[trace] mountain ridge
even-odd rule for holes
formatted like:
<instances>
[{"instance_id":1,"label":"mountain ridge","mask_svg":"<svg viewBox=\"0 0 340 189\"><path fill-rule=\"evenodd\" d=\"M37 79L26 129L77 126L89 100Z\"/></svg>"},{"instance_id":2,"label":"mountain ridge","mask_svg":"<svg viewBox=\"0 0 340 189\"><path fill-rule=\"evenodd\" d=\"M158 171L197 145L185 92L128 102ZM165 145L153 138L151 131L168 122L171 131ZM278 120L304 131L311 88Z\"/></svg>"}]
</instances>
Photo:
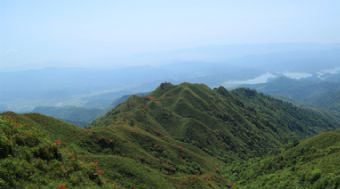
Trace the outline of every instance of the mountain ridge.
<instances>
[{"instance_id":1,"label":"mountain ridge","mask_svg":"<svg viewBox=\"0 0 340 189\"><path fill-rule=\"evenodd\" d=\"M330 129L335 128L334 122L328 120L329 118L323 117L322 120L312 119L324 116L311 110L297 108L289 103L283 102L248 89L240 89L232 91L228 91L222 87L215 89L211 89L207 86L202 84L193 84L185 83L178 85L173 85L169 83L163 83L154 91L145 97L133 96L103 117L96 120L92 125L92 127L109 125L113 123L125 122L132 125L137 123L150 132L168 134L182 141L189 138L189 143L195 143L202 148L209 147L209 149L214 149L214 145L224 149L234 148L237 149L248 148L253 148L252 140L259 140L254 143L260 144L255 151L263 151L263 148L274 148L288 142L288 138L296 140L308 135L315 134L319 128ZM260 117L256 117L257 111L266 115L266 118ZM272 142L269 146L264 142L268 140ZM285 123L285 118L293 123ZM276 107L280 107L280 109L273 113ZM271 134L263 134L263 131L269 132ZM307 127L303 124L311 124ZM222 151L215 148L215 151ZM270 121L275 121L275 123L270 123ZM197 132L198 128L202 131ZM240 137L245 137L241 140L240 141ZM303 123L299 119L304 120Z\"/></svg>"},{"instance_id":2,"label":"mountain ridge","mask_svg":"<svg viewBox=\"0 0 340 189\"><path fill-rule=\"evenodd\" d=\"M178 85L163 83L155 90L146 96L132 96L102 117L98 119L88 128L81 128L54 118L35 113L25 114L18 114L11 112L0 114L1 134L0 149L14 149L15 154L7 150L4 156L0 158L0 168L0 186L5 188L16 187L20 188L31 187L51 188L60 186L68 188L81 188L85 187L127 189L135 188L142 189L177 189L181 188L192 189L220 189L236 187L241 181L233 177L225 167L236 162L250 161L254 157L264 157L271 154L278 154L286 144L295 144L298 140L325 130L332 129L338 126L335 120L329 115L308 109L303 109L286 102L281 101L249 89L241 89L229 91L222 87L212 89L203 84L195 84L185 83ZM24 167L34 175L39 175L33 180L20 169L16 161L26 154L33 154L33 159L28 159L25 166L31 161L40 163L32 163L33 167L28 166ZM29 146L31 140L45 141L43 146ZM67 174L62 174L52 181L53 175L59 175L65 166L73 169L67 169ZM16 132L20 140L10 134L5 134L9 132ZM14 180L16 174L25 175ZM16 167L16 171L11 172L9 167ZM40 164L50 169L40 169Z\"/></svg>"}]
</instances>

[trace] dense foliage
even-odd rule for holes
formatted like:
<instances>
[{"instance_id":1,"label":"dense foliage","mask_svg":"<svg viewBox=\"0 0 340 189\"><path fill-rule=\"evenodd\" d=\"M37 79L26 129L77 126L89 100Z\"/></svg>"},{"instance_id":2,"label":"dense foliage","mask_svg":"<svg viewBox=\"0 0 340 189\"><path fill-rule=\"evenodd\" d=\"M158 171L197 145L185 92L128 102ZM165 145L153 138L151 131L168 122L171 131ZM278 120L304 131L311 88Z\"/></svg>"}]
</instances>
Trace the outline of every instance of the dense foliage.
<instances>
[{"instance_id":1,"label":"dense foliage","mask_svg":"<svg viewBox=\"0 0 340 189\"><path fill-rule=\"evenodd\" d=\"M85 164L77 160L77 155L64 148L59 138L53 141L46 137L46 133L39 128L29 123L31 120L18 120L14 114L8 113L0 116L0 188L56 188L82 188L86 187L95 188L100 188L102 184L100 177L96 173L95 165L89 164ZM26 121L29 124L22 124Z\"/></svg>"},{"instance_id":2,"label":"dense foliage","mask_svg":"<svg viewBox=\"0 0 340 189\"><path fill-rule=\"evenodd\" d=\"M178 188L195 188L192 182L198 183L203 188L222 188L228 185L225 180L215 168L221 165L219 161L194 147L174 140L170 138L154 136L138 128L125 125L118 125L114 128L103 128L83 129L40 114L30 114L20 115L13 113L6 113L1 115L1 128L3 132L12 131L7 133L1 133L1 155L0 163L16 164L16 161L25 161L27 166L24 170L30 171L23 177L19 176L21 170L12 170L13 166L9 167L4 166L0 175L2 187L7 188L55 188L60 185L69 188L109 188L124 189L136 188L140 189L157 188L173 189ZM41 140L45 142L42 150L30 143L23 147L13 144L16 136L26 136L26 131L30 133L30 140L37 141ZM44 165L44 169L40 169L39 164L35 165L35 161ZM27 153L34 159L25 160ZM208 178L212 182L205 183ZM16 153L12 153L14 148Z\"/></svg>"},{"instance_id":3,"label":"dense foliage","mask_svg":"<svg viewBox=\"0 0 340 189\"><path fill-rule=\"evenodd\" d=\"M297 107L289 103L274 99L248 89L229 91L223 88L211 89L204 85L197 85L185 83L177 86L165 83L147 96L133 96L93 123L90 128L80 128L53 118L37 114L28 114L20 115L13 113L0 114L0 188L103 188L126 189L204 189L247 188L260 188L272 186L287 186L288 181L280 185L276 185L279 179L294 179L290 186L298 188L313 186L321 180L328 179L327 185L337 187L337 164L335 159L329 163L317 164L326 160L332 152L336 156L337 150L331 141L319 142L323 137L307 140L298 145L298 140L324 130L334 129L337 125L333 118L323 113ZM328 145L317 147L320 151L315 151L313 145L320 142ZM290 145L289 150L280 153L280 149L286 145ZM336 145L339 137L327 137ZM273 157L268 155L281 153ZM303 176L304 180L302 184L300 180ZM312 164L309 160L316 160ZM295 171L297 167L301 172Z\"/></svg>"},{"instance_id":4,"label":"dense foliage","mask_svg":"<svg viewBox=\"0 0 340 189\"><path fill-rule=\"evenodd\" d=\"M225 172L236 181L239 181L233 188L256 189L270 189L275 188L280 189L293 188L302 189L306 188L315 189L335 189L340 188L340 166L339 162L340 150L340 132L338 131L322 133L314 137L304 140L299 144L290 147L277 155L261 159L255 159L244 162L235 163L231 166L229 166Z\"/></svg>"},{"instance_id":5,"label":"dense foliage","mask_svg":"<svg viewBox=\"0 0 340 189\"><path fill-rule=\"evenodd\" d=\"M321 130L330 129L336 127L336 122L329 116L311 110L299 108L291 104L260 94L255 91L247 89L240 89L233 91L228 91L222 87L213 90L204 85L184 83L176 86L169 83L164 83L157 89L148 96L144 97L136 96L132 97L102 118L95 121L93 127L109 127L118 123L124 123L133 126L135 125L154 135L163 135L171 137L179 141L193 145L213 156L218 157L226 161L237 158L245 158L253 156L260 156L276 149L281 145L291 143L306 136L314 134Z\"/></svg>"},{"instance_id":6,"label":"dense foliage","mask_svg":"<svg viewBox=\"0 0 340 189\"><path fill-rule=\"evenodd\" d=\"M340 111L340 86L339 79L332 81L323 80L315 79L308 79L296 80L282 77L263 84L261 84L250 86L251 87L268 94L284 98L298 102L308 105L320 108L324 108L339 113Z\"/></svg>"}]
</instances>

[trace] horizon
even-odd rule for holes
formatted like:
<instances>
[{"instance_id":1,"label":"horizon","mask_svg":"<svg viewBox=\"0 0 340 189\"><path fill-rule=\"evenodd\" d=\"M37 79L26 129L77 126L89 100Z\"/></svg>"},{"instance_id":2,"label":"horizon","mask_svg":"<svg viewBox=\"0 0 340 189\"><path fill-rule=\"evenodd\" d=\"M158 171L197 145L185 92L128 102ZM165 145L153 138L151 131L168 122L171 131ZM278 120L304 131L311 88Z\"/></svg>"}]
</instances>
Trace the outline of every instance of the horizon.
<instances>
[{"instance_id":1,"label":"horizon","mask_svg":"<svg viewBox=\"0 0 340 189\"><path fill-rule=\"evenodd\" d=\"M70 105L101 107L122 95L137 93L151 90L160 83L166 81L177 83L185 82L204 83L209 86L239 86L262 83L281 76L286 76L294 79L323 76L329 70L338 74L340 55L340 14L338 10L340 2L335 0L324 1L314 0L271 2L260 0L255 3L248 0L243 0L235 2L218 0L209 1L162 1L150 0L142 1L130 0L122 2L105 0L96 2L75 0L46 1L40 0L25 1L13 0L0 1L0 22L4 29L0 29L0 108L20 111L29 111L38 106ZM99 94L106 91L117 91L114 94L88 98L89 94ZM101 98L105 98L104 102L96 102Z\"/></svg>"},{"instance_id":2,"label":"horizon","mask_svg":"<svg viewBox=\"0 0 340 189\"><path fill-rule=\"evenodd\" d=\"M4 65L4 62L0 62L1 69L0 72L32 71L36 70L53 69L57 70L64 69L72 70L75 69L83 70L81 69L104 70L112 70L124 68L149 67L159 67L184 63L185 64L199 63L214 64L226 64L233 65L235 60L237 60L251 56L260 56L272 54L289 53L296 53L303 52L312 53L318 51L336 51L340 50L340 43L263 43L256 44L229 44L200 46L195 48L177 49L166 51L160 51L140 53L116 57L107 61L120 61L120 64L105 63L103 64L93 64L85 61L83 64L68 64L69 62L56 61L54 62L46 62L43 64L29 64L29 66L11 65ZM108 57L100 57L97 59L105 59Z\"/></svg>"},{"instance_id":3,"label":"horizon","mask_svg":"<svg viewBox=\"0 0 340 189\"><path fill-rule=\"evenodd\" d=\"M307 188L330 189L340 188L340 0L288 0L284 1L254 0L127 0L123 1L107 0L28 0L0 0L0 188L120 189L239 189Z\"/></svg>"},{"instance_id":4,"label":"horizon","mask_svg":"<svg viewBox=\"0 0 340 189\"><path fill-rule=\"evenodd\" d=\"M148 55L193 49L233 45L290 44L340 45L340 15L337 9L340 5L336 0L326 1L302 1L268 2L263 0L252 3L248 1L230 2L216 0L212 2L180 1L162 2L151 0L140 2L131 0L122 2L102 1L96 3L88 1L68 1L48 2L36 0L27 2L6 0L0 2L0 19L5 29L0 31L0 63L1 69L17 69L53 67L98 67L102 68L126 65L147 65L148 59L139 63L138 58ZM169 63L167 59L156 61L150 64L158 64Z\"/></svg>"}]
</instances>

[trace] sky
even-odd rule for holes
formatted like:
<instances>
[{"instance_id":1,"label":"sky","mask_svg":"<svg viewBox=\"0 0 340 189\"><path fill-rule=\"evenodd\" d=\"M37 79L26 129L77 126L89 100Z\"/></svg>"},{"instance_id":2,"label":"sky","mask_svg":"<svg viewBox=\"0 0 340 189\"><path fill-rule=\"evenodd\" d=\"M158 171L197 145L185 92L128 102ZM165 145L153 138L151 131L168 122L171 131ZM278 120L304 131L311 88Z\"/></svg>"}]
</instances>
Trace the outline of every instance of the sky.
<instances>
[{"instance_id":1,"label":"sky","mask_svg":"<svg viewBox=\"0 0 340 189\"><path fill-rule=\"evenodd\" d=\"M236 0L97 0L0 0L0 69L30 68L64 66L96 67L123 64L121 60L126 57L144 53L169 51L216 45L246 44L283 43L340 43L340 0L334 0Z\"/></svg>"}]
</instances>

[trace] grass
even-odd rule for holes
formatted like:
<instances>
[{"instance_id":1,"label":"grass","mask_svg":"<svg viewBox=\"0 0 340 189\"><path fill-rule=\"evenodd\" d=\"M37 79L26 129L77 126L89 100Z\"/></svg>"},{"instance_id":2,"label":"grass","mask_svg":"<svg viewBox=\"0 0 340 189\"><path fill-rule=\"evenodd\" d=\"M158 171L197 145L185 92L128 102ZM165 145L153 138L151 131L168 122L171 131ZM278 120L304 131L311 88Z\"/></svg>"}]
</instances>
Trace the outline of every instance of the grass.
<instances>
[{"instance_id":1,"label":"grass","mask_svg":"<svg viewBox=\"0 0 340 189\"><path fill-rule=\"evenodd\" d=\"M338 164L336 160L340 137L332 132L306 140L297 145L297 141L318 132L335 128L337 122L327 115L308 109L301 109L289 103L272 98L248 89L229 91L223 88L211 89L204 85L184 83L180 85L164 83L148 96L133 96L92 124L90 128L81 128L50 117L38 114L17 114L8 112L0 115L0 148L1 152L0 184L1 188L89 188L144 189L214 189L237 188L269 188L273 186L278 188L297 187L335 186L338 173ZM287 145L291 145L287 151L279 152Z\"/></svg>"}]
</instances>

